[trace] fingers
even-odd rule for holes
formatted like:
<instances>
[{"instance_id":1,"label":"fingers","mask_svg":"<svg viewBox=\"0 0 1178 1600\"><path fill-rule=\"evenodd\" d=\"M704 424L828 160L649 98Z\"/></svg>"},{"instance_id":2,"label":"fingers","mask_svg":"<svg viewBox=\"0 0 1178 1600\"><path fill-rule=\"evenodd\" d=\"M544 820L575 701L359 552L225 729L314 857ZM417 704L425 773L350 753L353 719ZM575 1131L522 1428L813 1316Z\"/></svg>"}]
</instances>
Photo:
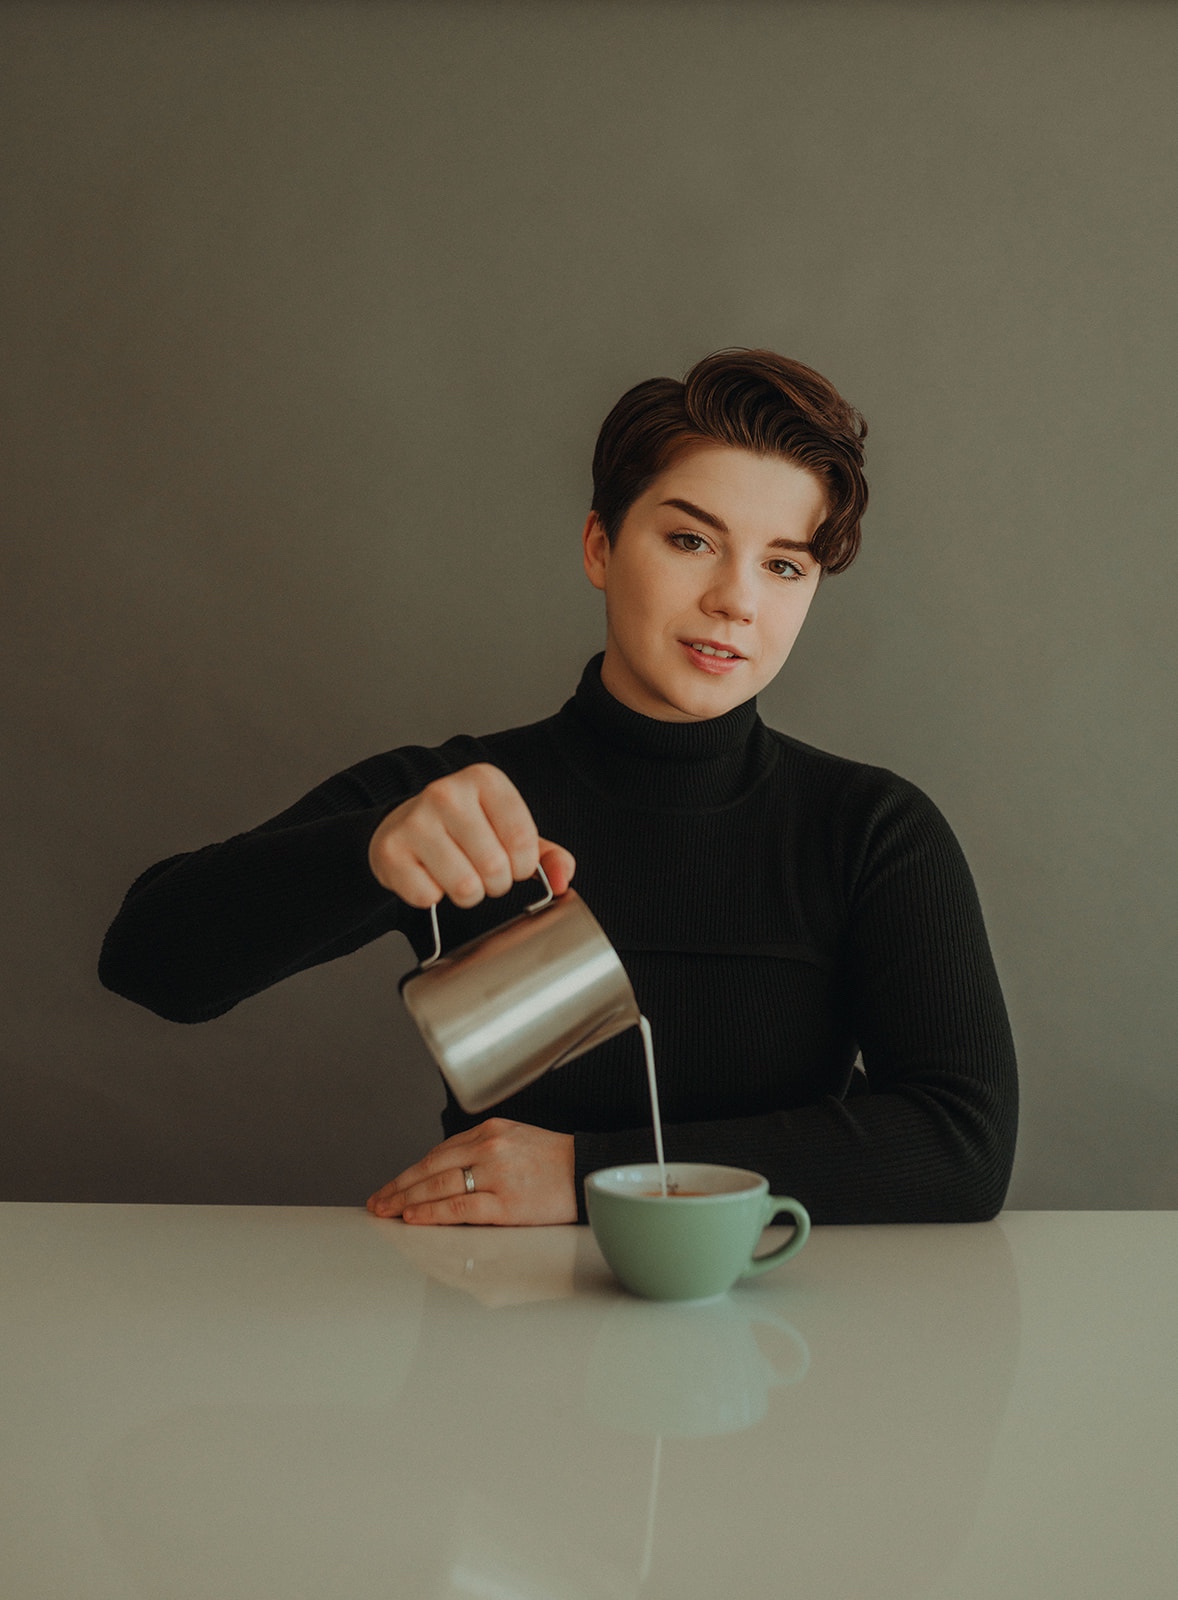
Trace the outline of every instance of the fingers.
<instances>
[{"instance_id":1,"label":"fingers","mask_svg":"<svg viewBox=\"0 0 1178 1600\"><path fill-rule=\"evenodd\" d=\"M574 1182L575 1154L574 1137L496 1117L445 1141L372 1196L367 1209L378 1217L398 1217L413 1224L547 1224L576 1221L577 1206ZM470 1168L476 1185L474 1193L467 1190L463 1171Z\"/></svg>"},{"instance_id":2,"label":"fingers","mask_svg":"<svg viewBox=\"0 0 1178 1600\"><path fill-rule=\"evenodd\" d=\"M400 1216L407 1206L461 1196L468 1199L463 1170L477 1159L474 1147L480 1140L484 1124L453 1136L435 1148L369 1197L366 1209L378 1216Z\"/></svg>"},{"instance_id":3,"label":"fingers","mask_svg":"<svg viewBox=\"0 0 1178 1600\"><path fill-rule=\"evenodd\" d=\"M539 839L539 864L543 867L555 895L563 894L567 890L575 872L575 860L571 853L562 847L544 839Z\"/></svg>"},{"instance_id":4,"label":"fingers","mask_svg":"<svg viewBox=\"0 0 1178 1600\"><path fill-rule=\"evenodd\" d=\"M403 1178L385 1186L368 1200L367 1209L374 1215L384 1218L400 1217L406 1222L423 1224L492 1223L499 1220L499 1204L493 1193L476 1188L472 1193L467 1190L462 1166L451 1168L407 1185Z\"/></svg>"},{"instance_id":5,"label":"fingers","mask_svg":"<svg viewBox=\"0 0 1178 1600\"><path fill-rule=\"evenodd\" d=\"M378 1216L401 1215L407 1207L467 1195L464 1173L465 1164L459 1165L460 1157L450 1156L450 1166L429 1176L411 1177L404 1175L373 1197L375 1204L371 1207Z\"/></svg>"},{"instance_id":6,"label":"fingers","mask_svg":"<svg viewBox=\"0 0 1178 1600\"><path fill-rule=\"evenodd\" d=\"M444 816L424 817L415 838L416 864L458 906L468 908L478 903L487 895L497 896L506 893L513 881L510 862L481 812L477 812L468 817L455 817L451 825Z\"/></svg>"},{"instance_id":7,"label":"fingers","mask_svg":"<svg viewBox=\"0 0 1178 1600\"><path fill-rule=\"evenodd\" d=\"M418 844L421 862L456 904L466 907L479 903L485 895L499 896L508 892L517 875L525 878L535 867L531 857L538 856L536 829L524 802L506 776L493 767L478 766L438 782L424 792Z\"/></svg>"},{"instance_id":8,"label":"fingers","mask_svg":"<svg viewBox=\"0 0 1178 1600\"><path fill-rule=\"evenodd\" d=\"M486 818L500 847L508 857L511 881L521 881L534 875L539 857L539 839L535 823L519 791L506 775L493 766L483 766L476 769L479 785L479 800Z\"/></svg>"},{"instance_id":9,"label":"fingers","mask_svg":"<svg viewBox=\"0 0 1178 1600\"><path fill-rule=\"evenodd\" d=\"M502 770L481 762L433 782L418 795L391 811L377 828L369 845L369 866L380 883L414 906L427 907L445 896L464 909L477 904L487 895L503 896L513 884L534 874L543 849L552 867L553 888L560 894L569 884L575 864L571 855L559 846L539 839L534 821L520 793Z\"/></svg>"},{"instance_id":10,"label":"fingers","mask_svg":"<svg viewBox=\"0 0 1178 1600\"><path fill-rule=\"evenodd\" d=\"M402 1221L414 1225L492 1225L500 1220L497 1196L476 1191L472 1194L463 1193L432 1202L413 1203L402 1211Z\"/></svg>"}]
</instances>

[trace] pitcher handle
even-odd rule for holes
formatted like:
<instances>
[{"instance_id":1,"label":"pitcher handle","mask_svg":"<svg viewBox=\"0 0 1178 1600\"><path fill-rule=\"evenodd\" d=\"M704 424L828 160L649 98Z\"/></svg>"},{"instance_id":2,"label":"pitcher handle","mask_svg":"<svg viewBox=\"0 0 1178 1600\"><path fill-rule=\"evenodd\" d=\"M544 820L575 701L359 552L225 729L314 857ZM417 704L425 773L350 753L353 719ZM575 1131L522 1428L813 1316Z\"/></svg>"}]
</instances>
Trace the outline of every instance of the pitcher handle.
<instances>
[{"instance_id":1,"label":"pitcher handle","mask_svg":"<svg viewBox=\"0 0 1178 1600\"><path fill-rule=\"evenodd\" d=\"M418 971L424 971L436 963L442 954L440 933L437 914L436 902L429 907L434 948L433 953L419 964ZM525 908L525 914L536 913L546 908L555 898L550 882L542 866L538 864L536 873L543 884L545 893L543 897Z\"/></svg>"}]
</instances>

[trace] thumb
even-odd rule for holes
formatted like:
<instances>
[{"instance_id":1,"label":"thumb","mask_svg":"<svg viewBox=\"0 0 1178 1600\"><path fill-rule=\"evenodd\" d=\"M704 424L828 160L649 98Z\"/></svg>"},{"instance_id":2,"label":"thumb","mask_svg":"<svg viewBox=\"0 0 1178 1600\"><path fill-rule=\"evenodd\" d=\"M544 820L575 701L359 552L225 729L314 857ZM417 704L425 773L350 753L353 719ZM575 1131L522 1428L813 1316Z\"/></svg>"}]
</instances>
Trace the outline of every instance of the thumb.
<instances>
[{"instance_id":1,"label":"thumb","mask_svg":"<svg viewBox=\"0 0 1178 1600\"><path fill-rule=\"evenodd\" d=\"M569 886L575 871L575 859L566 849L547 840L540 838L539 843L539 859L555 895L563 894Z\"/></svg>"}]
</instances>

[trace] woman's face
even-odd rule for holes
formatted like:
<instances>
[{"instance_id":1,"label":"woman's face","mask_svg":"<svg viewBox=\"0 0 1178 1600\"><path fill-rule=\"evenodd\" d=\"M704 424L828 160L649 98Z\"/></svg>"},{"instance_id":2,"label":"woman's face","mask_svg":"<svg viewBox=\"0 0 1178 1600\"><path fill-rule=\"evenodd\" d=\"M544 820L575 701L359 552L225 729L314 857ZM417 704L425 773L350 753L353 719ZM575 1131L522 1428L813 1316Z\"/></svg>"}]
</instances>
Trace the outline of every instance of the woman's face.
<instances>
[{"instance_id":1,"label":"woman's face","mask_svg":"<svg viewBox=\"0 0 1178 1600\"><path fill-rule=\"evenodd\" d=\"M585 567L591 582L606 594L607 640L601 679L612 695L630 708L660 721L691 721L716 717L754 696L774 678L788 656L818 586L820 569L808 545L827 513L824 488L815 476L790 462L732 447L707 445L685 452L631 505L612 549L595 514L590 515L583 534Z\"/></svg>"}]
</instances>

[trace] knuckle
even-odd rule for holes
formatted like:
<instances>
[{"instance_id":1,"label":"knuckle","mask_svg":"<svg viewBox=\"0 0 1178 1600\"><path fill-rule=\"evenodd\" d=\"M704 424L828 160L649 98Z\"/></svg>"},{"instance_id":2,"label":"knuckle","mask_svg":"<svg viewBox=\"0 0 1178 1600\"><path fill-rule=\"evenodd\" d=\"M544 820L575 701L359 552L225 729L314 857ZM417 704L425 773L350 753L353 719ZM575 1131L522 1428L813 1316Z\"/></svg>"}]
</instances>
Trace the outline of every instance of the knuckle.
<instances>
[{"instance_id":1,"label":"knuckle","mask_svg":"<svg viewBox=\"0 0 1178 1600\"><path fill-rule=\"evenodd\" d=\"M477 797L496 787L500 781L507 781L500 769L488 762L475 762L459 770L454 776L456 783L460 785L465 792Z\"/></svg>"},{"instance_id":2,"label":"knuckle","mask_svg":"<svg viewBox=\"0 0 1178 1600\"><path fill-rule=\"evenodd\" d=\"M479 792L482 799L495 805L497 809L510 808L524 808L524 803L517 787L510 777L498 767L486 764L479 768Z\"/></svg>"},{"instance_id":3,"label":"knuckle","mask_svg":"<svg viewBox=\"0 0 1178 1600\"><path fill-rule=\"evenodd\" d=\"M374 871L381 870L388 870L395 865L399 854L395 839L387 824L382 824L374 834L369 844L369 861Z\"/></svg>"},{"instance_id":4,"label":"knuckle","mask_svg":"<svg viewBox=\"0 0 1178 1600\"><path fill-rule=\"evenodd\" d=\"M482 882L500 881L510 874L510 862L502 850L492 847L486 847L472 853L472 862Z\"/></svg>"},{"instance_id":5,"label":"knuckle","mask_svg":"<svg viewBox=\"0 0 1178 1600\"><path fill-rule=\"evenodd\" d=\"M392 851L406 849L406 841L418 838L423 832L422 818L423 814L422 798L419 796L389 813L381 823L376 837L385 850Z\"/></svg>"},{"instance_id":6,"label":"knuckle","mask_svg":"<svg viewBox=\"0 0 1178 1600\"><path fill-rule=\"evenodd\" d=\"M526 862L538 859L538 836L535 829L522 822L514 822L506 825L501 831L502 841L508 852Z\"/></svg>"},{"instance_id":7,"label":"knuckle","mask_svg":"<svg viewBox=\"0 0 1178 1600\"><path fill-rule=\"evenodd\" d=\"M446 822L462 814L465 802L465 792L448 779L442 779L431 785L427 791L431 809Z\"/></svg>"},{"instance_id":8,"label":"knuckle","mask_svg":"<svg viewBox=\"0 0 1178 1600\"><path fill-rule=\"evenodd\" d=\"M387 833L391 829L403 824L406 818L412 815L419 803L419 796L411 796L410 798L394 806L385 813L379 826L381 832Z\"/></svg>"}]
</instances>

